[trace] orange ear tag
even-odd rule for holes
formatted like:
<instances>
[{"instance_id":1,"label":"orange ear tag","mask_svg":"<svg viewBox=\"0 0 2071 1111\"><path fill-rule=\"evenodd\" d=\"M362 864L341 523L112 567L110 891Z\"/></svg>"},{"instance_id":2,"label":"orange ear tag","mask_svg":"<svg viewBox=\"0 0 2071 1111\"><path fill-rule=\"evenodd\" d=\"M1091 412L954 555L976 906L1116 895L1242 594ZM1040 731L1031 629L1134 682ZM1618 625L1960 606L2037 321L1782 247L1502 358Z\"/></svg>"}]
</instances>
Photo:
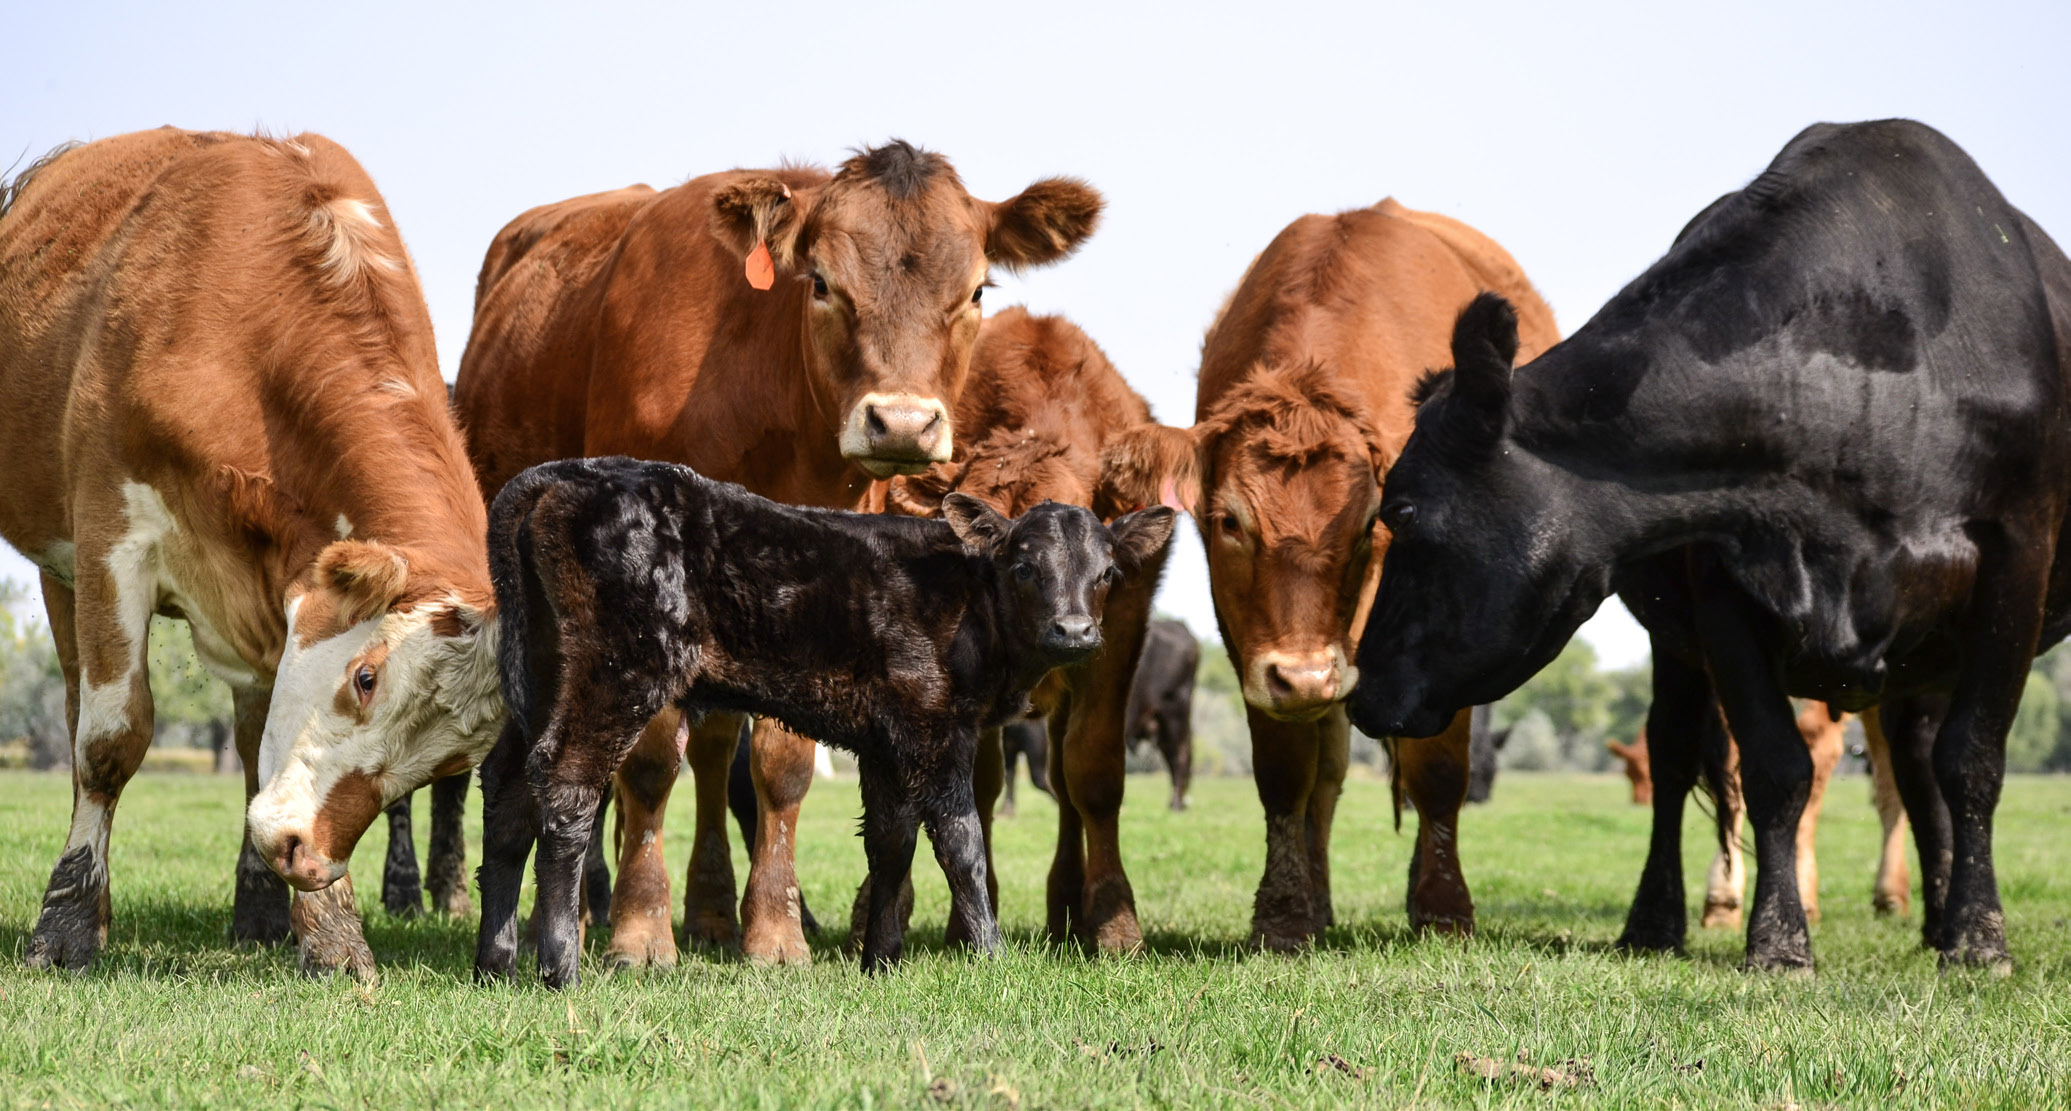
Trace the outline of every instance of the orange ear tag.
<instances>
[{"instance_id":1,"label":"orange ear tag","mask_svg":"<svg viewBox=\"0 0 2071 1111\"><path fill-rule=\"evenodd\" d=\"M745 276L750 285L757 290L766 291L772 288L775 275L772 257L765 241L759 240L747 258L745 266Z\"/></svg>"}]
</instances>

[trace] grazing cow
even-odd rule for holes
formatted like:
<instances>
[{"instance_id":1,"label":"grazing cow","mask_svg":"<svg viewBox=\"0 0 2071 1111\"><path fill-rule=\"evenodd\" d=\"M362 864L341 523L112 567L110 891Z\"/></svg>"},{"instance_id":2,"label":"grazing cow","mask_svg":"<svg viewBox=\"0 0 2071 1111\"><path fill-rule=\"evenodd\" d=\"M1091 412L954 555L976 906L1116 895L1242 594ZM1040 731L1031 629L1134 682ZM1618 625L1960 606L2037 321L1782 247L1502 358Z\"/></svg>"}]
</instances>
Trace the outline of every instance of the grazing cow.
<instances>
[{"instance_id":1,"label":"grazing cow","mask_svg":"<svg viewBox=\"0 0 2071 1111\"><path fill-rule=\"evenodd\" d=\"M1487 803L1491 798L1501 750L1506 746L1511 732L1510 728L1498 730L1492 728L1491 707L1484 705L1473 708L1470 720L1469 769L1465 800L1470 803Z\"/></svg>"},{"instance_id":2,"label":"grazing cow","mask_svg":"<svg viewBox=\"0 0 2071 1111\"><path fill-rule=\"evenodd\" d=\"M498 599L506 616L501 668L510 721L484 767L485 831L478 977L510 975L520 870L536 836L540 969L552 988L576 983L578 960L577 884L597 800L649 721L666 705L678 706L686 723L714 711L772 716L858 756L872 892L862 958L866 972L899 960L903 934L895 903L911 863L917 821L925 821L953 892L961 936L989 955L999 944L971 778L978 731L1026 710L1030 689L1052 669L1086 657L1102 646L1100 621L1111 589L1153 563L1169 537L1173 516L1161 507L1125 516L1109 528L1084 509L1046 504L1011 522L976 500L954 494L943 501L943 523L787 507L677 465L612 458L543 464L508 483L493 505L491 562Z\"/></svg>"},{"instance_id":3,"label":"grazing cow","mask_svg":"<svg viewBox=\"0 0 2071 1111\"><path fill-rule=\"evenodd\" d=\"M0 496L0 535L36 561L67 687L75 785L74 820L25 951L30 965L84 968L104 944L110 919L108 843L115 805L153 737L146 629L153 612L186 618L200 660L233 688L236 742L250 806L237 872L233 937L264 942L298 935L304 968L373 972L345 869L355 843L384 805L437 774L471 766L493 740L503 708L495 686L493 604L483 544L485 512L439 380L428 313L408 256L373 183L345 150L314 134L279 140L165 128L54 151L0 192L0 457L9 461ZM281 878L304 893L289 907Z\"/></svg>"},{"instance_id":4,"label":"grazing cow","mask_svg":"<svg viewBox=\"0 0 2071 1111\"><path fill-rule=\"evenodd\" d=\"M1136 496L1193 510L1204 540L1218 622L1247 703L1257 789L1267 817L1266 864L1253 911L1253 941L1275 950L1301 947L1333 921L1327 845L1348 761L1349 731L1341 700L1352 690L1354 638L1379 581L1382 538L1375 525L1382 478L1411 429L1410 389L1427 368L1443 364L1452 319L1478 292L1496 289L1522 306L1528 347L1535 352L1557 341L1554 319L1511 257L1479 232L1445 217L1413 211L1389 199L1369 209L1296 219L1255 260L1207 335L1202 354L1195 426L1190 430L1154 430L1116 449ZM1455 829L1469 765L1469 717L1464 713L1393 745L1398 822L1404 794L1420 817L1407 906L1413 926L1463 933L1472 929L1473 907L1456 855Z\"/></svg>"},{"instance_id":5,"label":"grazing cow","mask_svg":"<svg viewBox=\"0 0 2071 1111\"><path fill-rule=\"evenodd\" d=\"M1747 935L1748 966L1810 969L1813 957L1794 874L1795 832L1812 769L1787 696L1814 697L1851 710L1882 701L1896 750L1890 697L1925 694L1947 699L1929 761L1948 810L1952 870L1933 942L1945 962L2005 968L2010 962L1991 855L1991 819L2003 778L2004 744L2035 651L2071 630L2071 560L2059 560L2058 536L2071 511L2071 262L1948 138L1911 120L1808 127L1751 184L1700 213L1670 250L1571 338L1514 375L1515 318L1499 297L1479 298L1458 320L1452 372L1427 386L1415 433L1390 476L1382 518L1393 532L1383 592L1365 632L1353 712L1364 728L1414 733L1439 727L1458 707L1502 696L1547 662L1614 588L1654 638L1654 699L1648 727L1655 790L1656 836L1623 941L1634 948L1676 948L1684 933L1679 816L1701 754L1723 745L1718 711L1737 738L1758 869Z\"/></svg>"},{"instance_id":6,"label":"grazing cow","mask_svg":"<svg viewBox=\"0 0 2071 1111\"><path fill-rule=\"evenodd\" d=\"M1016 770L1022 758L1026 756L1030 782L1037 790L1054 797L1048 774L1048 732L1046 723L1040 718L1022 718L1006 723L1001 729L1003 799L999 807L999 814L1010 816L1016 813Z\"/></svg>"},{"instance_id":7,"label":"grazing cow","mask_svg":"<svg viewBox=\"0 0 2071 1111\"><path fill-rule=\"evenodd\" d=\"M1153 426L1150 410L1088 335L1063 317L1034 315L1016 306L984 322L970 380L956 413L957 427L969 430L951 462L890 483L885 502L889 512L931 516L950 490L976 497L1004 515L1017 516L1046 501L1082 506L1109 522L1154 499L1122 497L1107 480L1104 451L1116 438ZM1131 684L1147 633L1163 554L1142 573L1124 582L1107 602L1103 651L1056 674L1038 688L1033 703L1049 727L1049 780L1059 802L1059 836L1045 896L1048 933L1057 942L1074 939L1105 952L1131 951L1142 945L1132 890L1121 861L1118 824L1126 780L1126 723ZM989 749L981 751L979 797L989 848L992 810L1005 770Z\"/></svg>"},{"instance_id":8,"label":"grazing cow","mask_svg":"<svg viewBox=\"0 0 2071 1111\"><path fill-rule=\"evenodd\" d=\"M1882 825L1880 859L1873 891L1873 906L1878 915L1905 915L1909 905L1909 874L1904 852L1905 816L1876 709L1865 711L1862 720L1873 781L1873 800ZM1823 703L1808 703L1797 722L1813 760L1813 776L1797 833L1798 888L1808 921L1818 921L1816 829L1824 793L1842 752L1845 721L1836 721ZM1706 898L1700 924L1706 927L1739 927L1745 884L1739 834L1744 810L1738 772L1738 748L1729 742L1726 768L1722 847L1708 874ZM1652 805L1653 791L1644 730L1631 746L1609 741L1606 748L1622 762L1635 805Z\"/></svg>"},{"instance_id":9,"label":"grazing cow","mask_svg":"<svg viewBox=\"0 0 2071 1111\"><path fill-rule=\"evenodd\" d=\"M833 173L801 166L710 174L661 192L639 186L535 208L506 226L490 247L478 283L475 321L455 392L482 489L492 494L522 468L545 460L616 453L679 462L785 503L855 509L872 503L872 481L950 458L956 441L950 416L967 375L990 266L1017 270L1063 259L1091 233L1102 203L1098 193L1076 180L1048 179L999 204L971 198L946 158L896 141L857 154ZM792 856L799 803L812 780L813 744L758 722L752 766L762 823L737 921L724 798L739 720L718 714L693 726L687 754L698 784L696 825L685 897L685 935L694 942L740 945L751 961L810 961L793 898L798 886ZM672 964L676 958L662 850L662 812L682 759L676 711L664 708L619 772L616 794L623 826L609 953L618 964Z\"/></svg>"},{"instance_id":10,"label":"grazing cow","mask_svg":"<svg viewBox=\"0 0 2071 1111\"><path fill-rule=\"evenodd\" d=\"M1126 717L1125 736L1132 747L1147 742L1154 743L1168 769L1172 783L1170 810L1185 811L1191 779L1191 703L1200 657L1199 644L1183 621L1157 619L1150 624L1147 639L1133 679Z\"/></svg>"}]
</instances>

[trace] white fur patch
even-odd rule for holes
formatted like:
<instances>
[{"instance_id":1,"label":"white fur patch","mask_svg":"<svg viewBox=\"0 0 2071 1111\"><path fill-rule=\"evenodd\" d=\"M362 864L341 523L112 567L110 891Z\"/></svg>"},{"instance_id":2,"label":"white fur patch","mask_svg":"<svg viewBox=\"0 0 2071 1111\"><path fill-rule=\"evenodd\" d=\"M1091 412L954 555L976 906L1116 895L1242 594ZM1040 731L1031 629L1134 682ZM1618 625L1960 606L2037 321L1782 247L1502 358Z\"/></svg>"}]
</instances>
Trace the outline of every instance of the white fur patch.
<instances>
[{"instance_id":1,"label":"white fur patch","mask_svg":"<svg viewBox=\"0 0 2071 1111\"><path fill-rule=\"evenodd\" d=\"M343 540L351 537L354 527L345 514L341 513L336 516L335 527L338 538Z\"/></svg>"},{"instance_id":2,"label":"white fur patch","mask_svg":"<svg viewBox=\"0 0 2071 1111\"><path fill-rule=\"evenodd\" d=\"M382 253L377 241L383 226L368 203L354 198L341 197L313 207L308 216L310 231L324 251L318 265L337 283L344 284L356 280L372 267L397 272L401 267L397 261Z\"/></svg>"}]
</instances>

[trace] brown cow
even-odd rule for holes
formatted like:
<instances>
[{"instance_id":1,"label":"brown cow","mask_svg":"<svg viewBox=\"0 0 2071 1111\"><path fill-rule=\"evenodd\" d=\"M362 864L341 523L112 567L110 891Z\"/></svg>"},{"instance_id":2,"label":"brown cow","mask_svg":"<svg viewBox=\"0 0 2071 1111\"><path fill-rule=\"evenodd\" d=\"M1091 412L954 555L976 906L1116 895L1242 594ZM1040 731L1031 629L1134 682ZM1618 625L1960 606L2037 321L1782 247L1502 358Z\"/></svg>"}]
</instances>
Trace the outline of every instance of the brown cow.
<instances>
[{"instance_id":1,"label":"brown cow","mask_svg":"<svg viewBox=\"0 0 2071 1111\"><path fill-rule=\"evenodd\" d=\"M1257 786L1267 817L1267 862L1254 907L1253 939L1272 949L1298 948L1332 921L1327 842L1347 763L1349 727L1341 701L1354 686L1352 630L1361 628L1378 580L1386 533L1375 528L1381 478L1412 429L1411 389L1429 368L1449 365L1452 322L1476 293L1495 289L1518 305L1524 349L1536 353L1558 340L1553 317L1516 264L1497 244L1455 220L1407 209L1390 199L1368 209L1295 220L1254 261L1204 341L1194 428L1152 432L1117 446L1118 468L1138 497L1173 500L1194 512L1205 543L1219 624L1246 698ZM1408 903L1412 924L1465 932L1474 913L1455 852L1454 826L1467 782L1469 716L1465 710L1440 738L1396 743L1396 797L1409 796L1420 818Z\"/></svg>"},{"instance_id":2,"label":"brown cow","mask_svg":"<svg viewBox=\"0 0 2071 1111\"><path fill-rule=\"evenodd\" d=\"M1872 904L1879 915L1904 915L1909 908L1910 880L1905 851L1906 818L1878 712L1873 708L1861 716L1873 779L1873 800L1882 825L1880 858ZM1847 716L1836 721L1826 703L1806 702L1796 721L1812 755L1813 776L1795 840L1799 894L1809 921L1818 921L1816 833L1825 790L1841 757ZM1746 880L1739 837L1744 811L1739 794L1738 749L1729 736L1725 779L1727 840L1709 868L1701 926L1739 927ZM1623 762L1635 805L1651 805L1653 790L1644 730L1630 747L1609 741L1606 748Z\"/></svg>"},{"instance_id":3,"label":"brown cow","mask_svg":"<svg viewBox=\"0 0 2071 1111\"><path fill-rule=\"evenodd\" d=\"M74 820L26 951L30 964L85 967L105 941L109 921L108 842L114 807L153 736L146 626L154 611L186 618L200 659L232 687L249 808L232 931L238 939L277 940L294 924L306 967L373 972L344 868L356 841L385 805L439 773L471 766L494 740L502 715L484 537L486 515L438 374L428 313L407 253L372 182L345 150L314 134L283 140L166 129L120 136L47 157L0 194L0 454L10 464L0 495L0 535L36 560L65 678L74 744ZM289 910L277 872L305 893Z\"/></svg>"},{"instance_id":4,"label":"brown cow","mask_svg":"<svg viewBox=\"0 0 2071 1111\"><path fill-rule=\"evenodd\" d=\"M933 466L925 475L894 480L887 494L888 510L915 515L934 515L946 493L957 491L978 497L1006 516L1017 516L1045 500L1090 507L1105 522L1141 505L1102 482L1103 449L1118 436L1152 424L1151 411L1087 334L1060 316L1035 316L1016 306L985 321L974 358L972 379L956 409L956 424L967 436L950 463ZM1049 729L1049 779L1059 803L1059 838L1046 893L1048 933L1057 941L1073 938L1107 952L1139 948L1143 939L1120 853L1118 819L1126 778L1126 718L1132 680L1150 622L1153 599L1165 556L1162 551L1144 573L1126 578L1109 598L1103 621L1104 649L1091 659L1053 673L1032 698ZM990 862L992 812L1004 779L997 730L988 731L975 780ZM997 877L987 874L996 903Z\"/></svg>"},{"instance_id":5,"label":"brown cow","mask_svg":"<svg viewBox=\"0 0 2071 1111\"><path fill-rule=\"evenodd\" d=\"M492 493L526 465L567 457L618 453L679 463L782 502L847 509L872 507L872 481L952 458L952 410L967 374L989 268L1041 266L1069 255L1094 229L1102 199L1082 182L1050 178L999 204L971 198L944 157L896 141L856 154L831 175L814 167L724 171L660 192L640 186L548 205L518 216L491 244L478 284L475 322L455 392L483 491ZM799 804L811 780L813 744L758 721L750 759L762 819L738 923L726 827L726 781L740 718L714 714L695 726L668 710L652 723L616 777L623 832L608 957L619 964L674 963L661 815L686 746L697 781L697 818L685 899L686 935L697 942L740 943L751 961L805 962L811 958L799 923L792 853Z\"/></svg>"}]
</instances>

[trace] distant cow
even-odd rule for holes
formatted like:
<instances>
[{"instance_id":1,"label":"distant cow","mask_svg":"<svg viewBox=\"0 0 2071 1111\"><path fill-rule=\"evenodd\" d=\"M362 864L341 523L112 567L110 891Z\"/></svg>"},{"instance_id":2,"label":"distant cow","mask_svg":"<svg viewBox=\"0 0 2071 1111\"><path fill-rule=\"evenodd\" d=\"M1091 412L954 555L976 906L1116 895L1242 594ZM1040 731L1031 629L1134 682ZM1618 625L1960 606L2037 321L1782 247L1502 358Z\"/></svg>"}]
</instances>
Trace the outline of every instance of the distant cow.
<instances>
[{"instance_id":1,"label":"distant cow","mask_svg":"<svg viewBox=\"0 0 2071 1111\"><path fill-rule=\"evenodd\" d=\"M1175 620L1152 621L1131 688L1124 735L1132 746L1148 742L1154 744L1168 767L1172 785L1169 807L1176 812L1185 810L1191 781L1191 703L1200 657L1199 643L1185 624Z\"/></svg>"},{"instance_id":2,"label":"distant cow","mask_svg":"<svg viewBox=\"0 0 2071 1111\"><path fill-rule=\"evenodd\" d=\"M1048 775L1048 728L1042 718L1023 718L1009 722L1001 728L1000 736L1002 753L1004 796L999 808L999 813L1011 816L1016 812L1016 769L1022 758L1026 757L1031 784L1045 794L1055 796Z\"/></svg>"},{"instance_id":3,"label":"distant cow","mask_svg":"<svg viewBox=\"0 0 2071 1111\"><path fill-rule=\"evenodd\" d=\"M1100 621L1110 591L1163 551L1173 519L1162 507L1126 516L1108 528L1083 509L1048 504L1010 522L976 500L951 494L939 522L786 507L676 465L612 458L547 464L519 475L497 498L492 515L491 567L506 621L500 657L510 721L483 769L485 824L478 976L508 976L514 956L520 869L538 837L539 967L550 987L574 985L579 954L577 885L598 797L651 718L665 705L678 706L687 722L714 711L768 715L858 756L873 893L863 950L866 971L899 959L903 940L894 902L911 863L917 821L925 821L953 892L963 938L989 954L999 942L971 781L977 732L1026 709L1029 689L1046 674L1102 648Z\"/></svg>"},{"instance_id":4,"label":"distant cow","mask_svg":"<svg viewBox=\"0 0 2071 1111\"><path fill-rule=\"evenodd\" d=\"M1020 270L1064 259L1092 233L1102 205L1098 192L1074 179L1048 178L999 203L971 197L947 159L897 140L859 152L832 173L810 165L705 174L662 192L642 185L541 206L517 216L491 243L478 280L474 325L460 368L455 396L482 489L491 498L514 473L547 460L618 453L676 462L786 503L848 509L874 507L884 478L948 459L965 435L951 419L970 367L990 268ZM722 714L694 724L684 753L674 709L664 709L619 771L616 794L623 831L608 953L619 965L674 964L668 875L662 859L662 814L684 756L702 784L683 904L687 940L740 947L752 962L803 962L811 959L794 906L797 809L812 780L814 746L770 722L757 722L753 769L762 824L738 906L722 798L740 721Z\"/></svg>"},{"instance_id":5,"label":"distant cow","mask_svg":"<svg viewBox=\"0 0 2071 1111\"><path fill-rule=\"evenodd\" d=\"M316 134L274 139L163 128L54 151L0 191L0 498L0 535L37 563L72 714L73 820L24 954L31 965L85 968L104 943L110 920L109 841L115 807L154 733L146 632L153 612L186 618L200 660L231 687L248 803L230 932L241 941L300 937L303 967L373 973L346 870L354 845L385 805L437 774L468 768L490 745L503 710L494 676L494 609L483 543L485 511L439 378L429 316L409 257L375 184L345 150ZM290 909L282 878L302 892Z\"/></svg>"},{"instance_id":6,"label":"distant cow","mask_svg":"<svg viewBox=\"0 0 2071 1111\"><path fill-rule=\"evenodd\" d=\"M1794 875L1795 832L1813 769L1788 698L1809 696L1852 710L1880 703L1895 751L1919 733L1895 726L1892 698L1946 697L1945 712L1902 719L1940 722L1928 762L1948 811L1950 882L1932 942L1947 963L2010 965L1992 858L1991 821L2003 778L2004 744L2036 650L2071 631L2071 562L2058 545L2071 505L2071 261L1944 135L1901 120L1808 127L1751 183L1701 212L1665 254L1566 341L1515 373L1516 319L1499 297L1480 298L1459 318L1451 372L1428 385L1415 432L1388 478L1386 582L1361 642L1354 714L1365 729L1416 733L1440 727L1459 707L1503 696L1545 664L1614 589L1652 636L1654 693L1647 731L1656 790L1655 838L1622 943L1641 950L1679 947L1686 927L1679 842L1681 809L1703 753L1719 746L1719 706L1737 742L1758 867L1745 958L1751 968L1811 968L1813 954Z\"/></svg>"},{"instance_id":7,"label":"distant cow","mask_svg":"<svg viewBox=\"0 0 2071 1111\"><path fill-rule=\"evenodd\" d=\"M1506 745L1512 730L1508 728L1497 730L1492 727L1490 706L1475 706L1470 719L1470 736L1468 782L1465 797L1468 803L1486 803L1491 799L1501 751Z\"/></svg>"},{"instance_id":8,"label":"distant cow","mask_svg":"<svg viewBox=\"0 0 2071 1111\"><path fill-rule=\"evenodd\" d=\"M1368 209L1301 217L1282 231L1253 262L1204 339L1194 428L1145 432L1113 449L1134 497L1191 509L1201 530L1218 621L1246 700L1257 789L1266 814L1267 851L1252 918L1252 941L1274 950L1302 947L1333 921L1328 842L1349 759L1349 729L1342 703L1352 687L1355 640L1380 579L1385 537L1376 524L1382 479L1412 430L1412 387L1430 367L1444 364L1453 319L1478 292L1496 289L1520 306L1529 350L1542 350L1558 339L1554 319L1516 263L1498 244L1456 220L1407 209L1390 198ZM1456 824L1469 773L1470 721L1464 713L1420 724L1417 738L1391 742L1398 819L1405 798L1419 815L1407 910L1413 927L1470 932L1474 908L1457 857Z\"/></svg>"}]
</instances>

